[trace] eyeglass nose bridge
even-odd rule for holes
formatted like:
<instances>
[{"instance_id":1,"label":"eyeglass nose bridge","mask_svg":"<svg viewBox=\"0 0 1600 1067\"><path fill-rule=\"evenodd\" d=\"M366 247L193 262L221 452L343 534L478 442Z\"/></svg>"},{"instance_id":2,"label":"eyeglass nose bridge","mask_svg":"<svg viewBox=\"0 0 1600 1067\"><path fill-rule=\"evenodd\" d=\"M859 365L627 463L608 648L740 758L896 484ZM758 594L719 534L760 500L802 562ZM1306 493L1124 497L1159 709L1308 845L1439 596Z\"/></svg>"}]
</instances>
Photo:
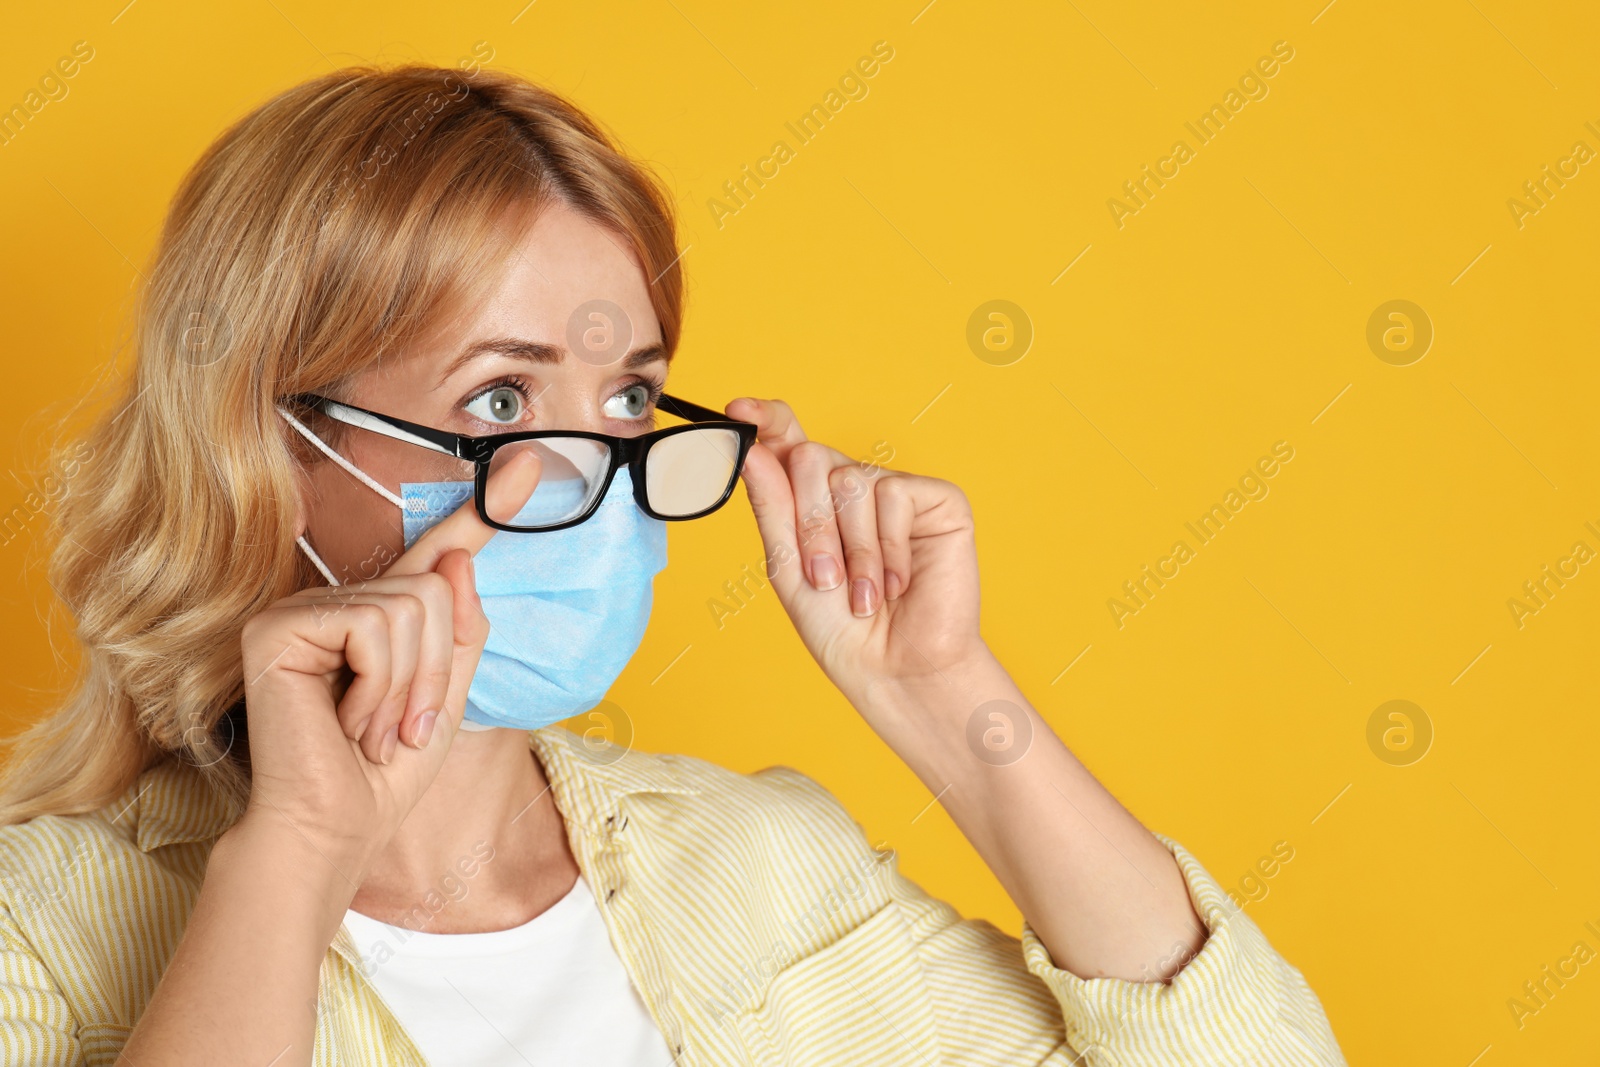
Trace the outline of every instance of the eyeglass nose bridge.
<instances>
[{"instance_id":1,"label":"eyeglass nose bridge","mask_svg":"<svg viewBox=\"0 0 1600 1067\"><path fill-rule=\"evenodd\" d=\"M651 444L659 437L652 432L635 438L624 439L619 452L617 467L626 464L628 470L633 496L637 505L648 515L656 514L649 501L647 483L644 468Z\"/></svg>"}]
</instances>

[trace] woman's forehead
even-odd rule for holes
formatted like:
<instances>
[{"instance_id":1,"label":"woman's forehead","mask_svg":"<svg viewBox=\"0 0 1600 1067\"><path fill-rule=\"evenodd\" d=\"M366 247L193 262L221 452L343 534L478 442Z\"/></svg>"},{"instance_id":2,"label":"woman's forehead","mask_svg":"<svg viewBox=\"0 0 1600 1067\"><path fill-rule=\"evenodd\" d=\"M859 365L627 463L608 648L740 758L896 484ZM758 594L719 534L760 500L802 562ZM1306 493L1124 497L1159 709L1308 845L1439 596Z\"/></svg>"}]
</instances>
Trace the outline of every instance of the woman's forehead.
<instances>
[{"instance_id":1,"label":"woman's forehead","mask_svg":"<svg viewBox=\"0 0 1600 1067\"><path fill-rule=\"evenodd\" d=\"M616 235L563 206L548 208L517 240L480 301L440 323L401 358L369 369L395 386L432 391L458 372L465 378L486 353L516 354L516 350L550 349L549 353L521 354L522 360L558 372L585 370L621 374L637 361L629 358L661 344L661 331L643 271Z\"/></svg>"},{"instance_id":2,"label":"woman's forehead","mask_svg":"<svg viewBox=\"0 0 1600 1067\"><path fill-rule=\"evenodd\" d=\"M660 329L650 298L649 282L633 255L615 234L560 204L546 208L521 236L505 260L497 283L491 286L485 300L467 320L464 335L521 337L565 346L569 339L581 340L581 331L597 327L632 337L631 348L660 341Z\"/></svg>"}]
</instances>

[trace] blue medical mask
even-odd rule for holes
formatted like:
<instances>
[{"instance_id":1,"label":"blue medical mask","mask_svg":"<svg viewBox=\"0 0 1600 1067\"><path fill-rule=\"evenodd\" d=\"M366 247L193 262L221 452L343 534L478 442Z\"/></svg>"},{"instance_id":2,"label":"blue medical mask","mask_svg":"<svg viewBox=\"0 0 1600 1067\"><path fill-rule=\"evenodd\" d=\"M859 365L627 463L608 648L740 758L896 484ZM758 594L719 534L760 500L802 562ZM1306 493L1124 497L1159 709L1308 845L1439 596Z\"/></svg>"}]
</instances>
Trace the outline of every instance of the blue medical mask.
<instances>
[{"instance_id":1,"label":"blue medical mask","mask_svg":"<svg viewBox=\"0 0 1600 1067\"><path fill-rule=\"evenodd\" d=\"M538 729L591 709L602 700L641 643L652 607L653 577L666 566L666 523L645 514L633 499L630 473L621 467L594 514L583 522L560 530L525 533L498 531L474 557L476 587L491 629L468 693L464 720L484 728ZM424 532L474 498L473 482L402 483L399 498L298 425L324 452L403 510L403 544L408 550ZM569 513L583 490L581 479L542 480L513 522L531 523L543 517ZM298 542L333 585L338 583L302 537Z\"/></svg>"}]
</instances>

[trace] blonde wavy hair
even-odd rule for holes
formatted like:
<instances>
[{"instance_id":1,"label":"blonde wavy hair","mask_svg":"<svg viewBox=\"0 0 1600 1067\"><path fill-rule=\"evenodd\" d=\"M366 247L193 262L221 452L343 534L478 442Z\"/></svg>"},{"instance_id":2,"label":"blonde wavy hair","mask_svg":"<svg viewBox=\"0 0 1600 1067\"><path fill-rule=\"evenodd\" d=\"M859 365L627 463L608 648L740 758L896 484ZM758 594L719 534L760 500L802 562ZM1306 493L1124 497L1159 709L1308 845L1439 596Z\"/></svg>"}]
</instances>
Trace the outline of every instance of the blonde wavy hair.
<instances>
[{"instance_id":1,"label":"blonde wavy hair","mask_svg":"<svg viewBox=\"0 0 1600 1067\"><path fill-rule=\"evenodd\" d=\"M684 296L671 199L659 181L571 102L522 78L473 65L465 70L427 66L346 68L295 86L252 111L217 138L185 176L173 199L129 325L133 370L97 422L57 444L51 465L73 473L55 509L50 582L72 617L82 653L75 680L57 710L0 745L8 757L0 781L0 825L96 810L128 788L141 771L164 758L192 761L238 816L250 791L239 636L246 619L286 594L324 581L295 549L296 503L306 465L322 460L276 414L274 400L303 390L338 395L352 376L405 349L485 293L497 268L541 206L560 201L616 234L642 266L669 357L679 341ZM317 425L336 441L336 426Z\"/></svg>"}]
</instances>

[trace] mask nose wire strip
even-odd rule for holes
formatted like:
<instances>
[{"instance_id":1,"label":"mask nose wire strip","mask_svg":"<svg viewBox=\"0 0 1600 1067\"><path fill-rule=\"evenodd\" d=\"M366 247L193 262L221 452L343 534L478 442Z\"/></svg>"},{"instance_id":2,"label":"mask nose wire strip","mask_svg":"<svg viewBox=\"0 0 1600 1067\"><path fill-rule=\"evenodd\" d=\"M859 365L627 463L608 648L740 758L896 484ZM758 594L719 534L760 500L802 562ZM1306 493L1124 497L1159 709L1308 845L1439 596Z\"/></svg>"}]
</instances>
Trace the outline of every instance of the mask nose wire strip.
<instances>
[{"instance_id":1,"label":"mask nose wire strip","mask_svg":"<svg viewBox=\"0 0 1600 1067\"><path fill-rule=\"evenodd\" d=\"M351 474L405 512L407 508L405 501L332 449L284 408L278 406L279 413L301 434L317 448Z\"/></svg>"}]
</instances>

